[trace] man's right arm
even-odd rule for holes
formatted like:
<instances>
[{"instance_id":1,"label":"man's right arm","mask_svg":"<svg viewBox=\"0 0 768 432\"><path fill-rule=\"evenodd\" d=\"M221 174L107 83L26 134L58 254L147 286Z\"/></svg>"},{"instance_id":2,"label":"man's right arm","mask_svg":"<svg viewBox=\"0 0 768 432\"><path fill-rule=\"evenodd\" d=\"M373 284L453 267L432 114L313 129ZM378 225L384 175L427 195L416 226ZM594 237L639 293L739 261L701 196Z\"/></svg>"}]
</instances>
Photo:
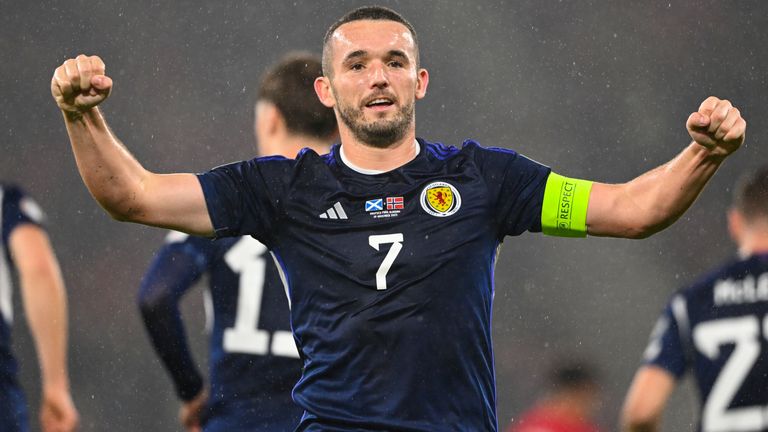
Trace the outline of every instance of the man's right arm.
<instances>
[{"instance_id":1,"label":"man's right arm","mask_svg":"<svg viewBox=\"0 0 768 432\"><path fill-rule=\"evenodd\" d=\"M79 55L76 59L69 59L56 69L51 84L52 94L63 114L67 130L80 174L91 194L112 217L118 220L168 228L198 235L212 236L213 230L202 189L194 174L178 174L162 175L149 172L136 160L111 131L97 106L109 96L112 88L112 80L105 75L105 65L99 57Z\"/></svg>"}]
</instances>

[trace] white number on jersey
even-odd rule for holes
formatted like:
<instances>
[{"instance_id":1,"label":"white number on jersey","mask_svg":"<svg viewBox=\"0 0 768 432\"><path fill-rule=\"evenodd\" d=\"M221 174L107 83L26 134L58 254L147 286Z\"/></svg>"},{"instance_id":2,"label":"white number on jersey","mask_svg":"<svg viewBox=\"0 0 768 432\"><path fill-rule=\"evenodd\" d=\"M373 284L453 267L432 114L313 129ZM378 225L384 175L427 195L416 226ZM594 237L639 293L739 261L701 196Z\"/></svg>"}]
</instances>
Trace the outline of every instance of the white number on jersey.
<instances>
[{"instance_id":1,"label":"white number on jersey","mask_svg":"<svg viewBox=\"0 0 768 432\"><path fill-rule=\"evenodd\" d=\"M760 355L760 335L759 320L756 316L722 319L702 323L696 326L693 332L693 340L698 350L710 359L717 359L720 353L720 345L735 344L734 349L716 380L703 409L702 424L702 432L731 432L765 430L768 426L768 417L764 416L764 412L768 412L768 407L754 406L730 409L728 407L751 369ZM763 336L768 337L768 315L763 319Z\"/></svg>"},{"instance_id":2,"label":"white number on jersey","mask_svg":"<svg viewBox=\"0 0 768 432\"><path fill-rule=\"evenodd\" d=\"M224 259L232 271L240 274L236 316L234 326L226 329L224 333L223 346L225 352L264 355L271 353L276 356L300 358L294 340L290 331L277 330L271 336L271 347L270 345L270 332L258 328L264 285L266 265L264 254L267 250L265 246L251 237L243 237L225 254Z\"/></svg>"},{"instance_id":3,"label":"white number on jersey","mask_svg":"<svg viewBox=\"0 0 768 432\"><path fill-rule=\"evenodd\" d=\"M369 242L370 246L377 250L380 250L380 245L391 243L392 245L380 266L376 274L376 280L377 290L383 290L387 289L386 277L396 258L402 249L402 243L404 238L402 233L395 233L397 234L377 235L373 235L369 236Z\"/></svg>"}]
</instances>

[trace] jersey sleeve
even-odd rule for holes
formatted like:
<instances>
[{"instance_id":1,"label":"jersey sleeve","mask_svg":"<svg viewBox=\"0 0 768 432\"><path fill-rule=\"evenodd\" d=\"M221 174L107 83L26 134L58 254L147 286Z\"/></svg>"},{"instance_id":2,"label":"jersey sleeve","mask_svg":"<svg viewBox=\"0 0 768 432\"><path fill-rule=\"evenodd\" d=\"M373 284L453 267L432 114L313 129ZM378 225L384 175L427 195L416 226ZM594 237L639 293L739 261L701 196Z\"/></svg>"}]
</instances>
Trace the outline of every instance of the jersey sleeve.
<instances>
[{"instance_id":1,"label":"jersey sleeve","mask_svg":"<svg viewBox=\"0 0 768 432\"><path fill-rule=\"evenodd\" d=\"M186 401L193 399L203 387L203 379L193 359L188 345L179 307L179 303L182 297L194 284L207 269L210 259L209 248L206 243L213 243L208 239L196 238L172 231L166 238L166 243L159 251L150 266L141 283L138 300L139 306L144 324L154 348L172 379L179 398Z\"/></svg>"},{"instance_id":2,"label":"jersey sleeve","mask_svg":"<svg viewBox=\"0 0 768 432\"><path fill-rule=\"evenodd\" d=\"M471 142L464 145L474 147L475 160L480 168L489 190L496 221L499 228L499 236L512 235L518 235L526 231L541 232L541 211L547 179L550 173L550 168L532 160L511 150L498 148L484 148Z\"/></svg>"},{"instance_id":3,"label":"jersey sleeve","mask_svg":"<svg viewBox=\"0 0 768 432\"><path fill-rule=\"evenodd\" d=\"M251 235L268 245L270 244L276 228L281 205L289 178L293 161L280 157L265 157L224 165L198 175L204 194L208 211L212 221L216 237Z\"/></svg>"},{"instance_id":4,"label":"jersey sleeve","mask_svg":"<svg viewBox=\"0 0 768 432\"><path fill-rule=\"evenodd\" d=\"M681 335L687 326L685 312L680 309L685 307L681 296L677 295L669 303L657 321L652 331L649 343L643 355L643 364L648 365L654 365L666 370L678 379L683 376L687 368L686 344Z\"/></svg>"},{"instance_id":5,"label":"jersey sleeve","mask_svg":"<svg viewBox=\"0 0 768 432\"><path fill-rule=\"evenodd\" d=\"M7 248L9 238L13 230L19 226L25 224L33 224L38 226L42 226L45 217L43 212L39 205L21 189L15 186L7 186L0 189L0 193L2 193L2 238L3 246Z\"/></svg>"}]
</instances>

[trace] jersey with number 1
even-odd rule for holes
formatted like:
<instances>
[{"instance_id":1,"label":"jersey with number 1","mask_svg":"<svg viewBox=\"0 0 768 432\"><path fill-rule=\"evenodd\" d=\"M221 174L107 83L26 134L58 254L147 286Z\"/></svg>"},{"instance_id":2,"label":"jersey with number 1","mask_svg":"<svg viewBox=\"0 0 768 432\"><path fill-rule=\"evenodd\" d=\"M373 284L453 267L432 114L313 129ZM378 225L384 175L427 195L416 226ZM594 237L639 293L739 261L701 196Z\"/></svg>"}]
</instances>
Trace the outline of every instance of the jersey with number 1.
<instances>
[{"instance_id":1,"label":"jersey with number 1","mask_svg":"<svg viewBox=\"0 0 768 432\"><path fill-rule=\"evenodd\" d=\"M19 188L13 185L0 184L0 229L2 236L0 243L0 422L0 431L25 431L29 429L25 399L17 379L18 366L11 349L11 328L13 320L12 295L12 272L13 264L10 252L9 242L12 232L21 225L28 224L40 225L43 215L38 205Z\"/></svg>"},{"instance_id":2,"label":"jersey with number 1","mask_svg":"<svg viewBox=\"0 0 768 432\"><path fill-rule=\"evenodd\" d=\"M193 397L200 389L202 381L187 348L178 308L180 297L204 275L208 274L207 307L210 335L209 346L209 397L203 417L203 430L207 432L248 431L258 432L289 431L297 425L304 411L292 401L291 390L301 374L301 362L290 328L286 295L275 264L266 247L251 237L230 238L214 241L171 231L143 280L140 295L140 303L158 305L153 308L142 308L145 322L153 343L169 371L179 394L186 399Z\"/></svg>"},{"instance_id":3,"label":"jersey with number 1","mask_svg":"<svg viewBox=\"0 0 768 432\"><path fill-rule=\"evenodd\" d=\"M695 378L701 398L700 432L755 432L768 431L768 254L760 254L727 265L708 275L690 287L674 295L656 325L645 358L646 363L664 368L679 379L689 369Z\"/></svg>"},{"instance_id":4,"label":"jersey with number 1","mask_svg":"<svg viewBox=\"0 0 768 432\"><path fill-rule=\"evenodd\" d=\"M416 158L400 168L381 174L365 174L345 164L337 145L324 157L306 149L294 161L273 156L223 166L199 176L217 236L251 234L270 248L283 271L290 296L292 328L304 360L303 375L294 390L294 399L306 410L298 431L497 431L494 370L491 337L491 309L494 290L493 275L497 248L505 236L541 230L541 209L550 169L509 150L484 148L468 140L461 149L418 140L420 151Z\"/></svg>"}]
</instances>

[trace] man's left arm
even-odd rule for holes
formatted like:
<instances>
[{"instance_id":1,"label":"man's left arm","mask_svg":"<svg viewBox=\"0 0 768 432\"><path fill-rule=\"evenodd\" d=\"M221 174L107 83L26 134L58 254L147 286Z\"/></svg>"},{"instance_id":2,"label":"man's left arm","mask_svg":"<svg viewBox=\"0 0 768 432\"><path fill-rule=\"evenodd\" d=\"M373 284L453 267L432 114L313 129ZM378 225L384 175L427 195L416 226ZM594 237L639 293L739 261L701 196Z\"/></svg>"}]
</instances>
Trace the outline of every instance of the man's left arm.
<instances>
[{"instance_id":1,"label":"man's left arm","mask_svg":"<svg viewBox=\"0 0 768 432\"><path fill-rule=\"evenodd\" d=\"M657 432L660 427L662 413L670 396L676 385L676 378L668 370L652 364L643 366L637 371L625 400L621 416L621 427L623 432Z\"/></svg>"},{"instance_id":2,"label":"man's left arm","mask_svg":"<svg viewBox=\"0 0 768 432\"><path fill-rule=\"evenodd\" d=\"M686 125L693 142L672 160L626 183L620 184L593 183L586 216L587 233L591 235L632 238L645 238L671 225L687 210L726 157L738 149L744 141L746 124L739 111L726 100L710 97L701 104L698 111L689 116Z\"/></svg>"},{"instance_id":3,"label":"man's left arm","mask_svg":"<svg viewBox=\"0 0 768 432\"><path fill-rule=\"evenodd\" d=\"M19 273L24 307L31 332L34 338L42 376L42 395L40 418L42 430L73 431L79 423L78 414L71 399L68 376L67 359L67 304L65 288L57 260L45 231L37 225L28 223L17 226L11 233L9 239L10 251Z\"/></svg>"}]
</instances>

